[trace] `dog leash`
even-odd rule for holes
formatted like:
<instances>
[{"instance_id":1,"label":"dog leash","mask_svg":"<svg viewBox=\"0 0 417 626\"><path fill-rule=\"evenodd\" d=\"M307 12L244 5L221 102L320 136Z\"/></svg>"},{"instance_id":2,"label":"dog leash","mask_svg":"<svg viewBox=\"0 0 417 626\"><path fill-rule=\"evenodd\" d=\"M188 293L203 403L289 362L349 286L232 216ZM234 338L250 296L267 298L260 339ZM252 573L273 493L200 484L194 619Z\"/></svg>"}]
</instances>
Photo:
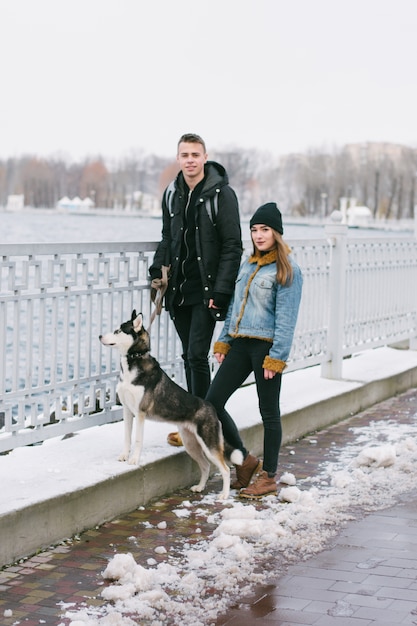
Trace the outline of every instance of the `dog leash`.
<instances>
[{"instance_id":1,"label":"dog leash","mask_svg":"<svg viewBox=\"0 0 417 626\"><path fill-rule=\"evenodd\" d=\"M159 279L153 279L151 282L151 300L155 306L155 308L151 315L150 319L149 328L154 320L156 316L161 314L163 302L163 299L167 289L169 277L170 266L166 266L162 265L161 267L162 277Z\"/></svg>"}]
</instances>

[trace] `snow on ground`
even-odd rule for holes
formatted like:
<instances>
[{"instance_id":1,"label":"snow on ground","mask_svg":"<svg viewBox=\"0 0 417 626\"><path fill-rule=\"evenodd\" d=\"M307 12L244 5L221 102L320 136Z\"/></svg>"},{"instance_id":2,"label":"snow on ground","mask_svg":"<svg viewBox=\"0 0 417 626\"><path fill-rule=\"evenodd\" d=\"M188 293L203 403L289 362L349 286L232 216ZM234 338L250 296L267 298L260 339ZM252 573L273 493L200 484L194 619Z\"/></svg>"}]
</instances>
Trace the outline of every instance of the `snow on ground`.
<instances>
[{"instance_id":1,"label":"snow on ground","mask_svg":"<svg viewBox=\"0 0 417 626\"><path fill-rule=\"evenodd\" d=\"M74 436L65 438L57 437L46 441L41 445L17 447L9 454L0 456L0 474L9 477L3 483L0 492L0 514L16 511L39 501L39 484L42 484L42 498L46 499L72 493L121 474L136 471L132 466L118 462L117 457L121 450L123 439L123 422L117 422L76 432ZM363 352L343 362L343 380L323 379L320 366L302 369L286 374L281 395L281 411L282 415L300 410L308 406L356 389L368 381L380 380L416 366L417 352L410 350L400 350L385 347ZM145 444L141 458L141 466L165 458L169 454L179 454L178 449L167 446L165 437L176 427L169 423L147 421L145 425ZM228 408L232 415L239 415L239 429L259 423L258 399L251 386L245 386L235 393L229 401Z\"/></svg>"},{"instance_id":2,"label":"snow on ground","mask_svg":"<svg viewBox=\"0 0 417 626\"><path fill-rule=\"evenodd\" d=\"M145 563L137 563L130 553L116 553L103 572L102 606L62 606L63 617L71 620L71 626L136 626L139 618L151 626L161 626L167 623L180 623L184 626L205 626L214 622L235 596L249 594L253 585L266 583L270 574L268 564L285 564L306 558L323 549L326 543L353 514L384 508L394 504L399 495L415 490L417 475L417 412L416 423L406 425L387 420L372 422L368 427L351 428L355 438L351 444L332 451L335 460L324 463L318 475L298 484L295 477L287 472L282 477L283 486L278 497L265 498L261 505L229 498L222 510L214 507L216 494L207 495L195 505L187 501L176 512L177 516L194 516L197 520L204 518L216 525L212 535L191 546L184 537L179 556L177 543L175 556L170 545L160 546L159 554L166 554L166 560L159 564L151 558ZM280 574L275 568L273 575Z\"/></svg>"}]
</instances>

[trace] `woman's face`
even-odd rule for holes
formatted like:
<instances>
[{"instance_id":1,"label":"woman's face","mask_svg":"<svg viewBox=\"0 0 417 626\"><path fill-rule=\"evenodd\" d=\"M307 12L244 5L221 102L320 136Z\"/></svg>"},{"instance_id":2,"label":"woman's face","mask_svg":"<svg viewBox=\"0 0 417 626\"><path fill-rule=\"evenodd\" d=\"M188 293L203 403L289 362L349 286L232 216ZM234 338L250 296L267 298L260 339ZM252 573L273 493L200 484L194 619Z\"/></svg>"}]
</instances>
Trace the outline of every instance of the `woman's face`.
<instances>
[{"instance_id":1,"label":"woman's face","mask_svg":"<svg viewBox=\"0 0 417 626\"><path fill-rule=\"evenodd\" d=\"M258 224L251 227L251 234L252 240L255 246L258 250L262 252L266 252L274 249L276 244L274 234L272 229L268 226L262 224Z\"/></svg>"}]
</instances>

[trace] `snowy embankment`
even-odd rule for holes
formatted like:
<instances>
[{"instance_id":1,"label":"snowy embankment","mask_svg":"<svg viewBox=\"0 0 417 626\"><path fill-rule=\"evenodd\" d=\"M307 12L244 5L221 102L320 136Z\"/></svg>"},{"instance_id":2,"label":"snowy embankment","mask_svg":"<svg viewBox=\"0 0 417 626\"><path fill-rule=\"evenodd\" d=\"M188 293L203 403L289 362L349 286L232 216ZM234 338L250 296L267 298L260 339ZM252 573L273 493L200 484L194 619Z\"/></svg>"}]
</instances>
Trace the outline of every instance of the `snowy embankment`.
<instances>
[{"instance_id":1,"label":"snowy embankment","mask_svg":"<svg viewBox=\"0 0 417 626\"><path fill-rule=\"evenodd\" d=\"M164 563L151 559L138 564L130 553L118 553L111 560L103 572L102 606L62 606L62 618L72 626L124 626L176 624L202 626L214 623L217 617L233 600L236 595L242 596L250 592L253 585L267 583L269 574L267 564L275 564L274 575L280 575L277 566L304 559L323 549L326 543L346 521L364 512L389 507L399 496L415 489L417 477L417 413L412 424L403 425L393 420L372 422L368 427L352 428L353 442L338 451L337 462L326 462L317 476L310 477L303 487L290 472L281 477L282 488L278 498L270 497L260 503L243 502L230 498L222 510L214 507L216 494L210 494L194 505L187 501L174 513L179 517L193 517L197 520L207 519L215 528L212 535L191 546L185 537L178 557L178 543L174 552L169 542L154 549L158 557L165 556ZM157 525L159 530L165 526L163 522Z\"/></svg>"}]
</instances>

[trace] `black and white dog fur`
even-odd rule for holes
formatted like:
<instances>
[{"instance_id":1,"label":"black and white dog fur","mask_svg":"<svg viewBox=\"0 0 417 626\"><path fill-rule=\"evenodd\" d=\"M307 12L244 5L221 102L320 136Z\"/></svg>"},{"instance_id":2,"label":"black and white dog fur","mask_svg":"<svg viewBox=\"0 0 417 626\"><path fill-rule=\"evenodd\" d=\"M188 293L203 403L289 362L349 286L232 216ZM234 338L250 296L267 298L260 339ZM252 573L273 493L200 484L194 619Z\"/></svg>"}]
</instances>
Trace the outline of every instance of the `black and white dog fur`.
<instances>
[{"instance_id":1,"label":"black and white dog fur","mask_svg":"<svg viewBox=\"0 0 417 626\"><path fill-rule=\"evenodd\" d=\"M225 459L224 442L221 424L214 408L211 404L191 394L178 385L163 371L158 362L150 353L150 336L143 326L142 314L137 315L134 309L130 320L122 323L118 330L98 337L103 345L117 348L121 355L120 378L116 391L123 407L124 427L124 448L118 460L124 461L129 460L129 464L138 464L142 449L145 417L175 423L187 452L198 463L201 473L201 481L190 489L195 492L200 492L205 488L210 472L210 462L217 466L222 476L224 486L218 499L223 500L229 498L230 482L230 469ZM238 450L232 450L228 459L232 464L240 465L243 461L243 453ZM136 416L136 439L130 456L133 420Z\"/></svg>"}]
</instances>

